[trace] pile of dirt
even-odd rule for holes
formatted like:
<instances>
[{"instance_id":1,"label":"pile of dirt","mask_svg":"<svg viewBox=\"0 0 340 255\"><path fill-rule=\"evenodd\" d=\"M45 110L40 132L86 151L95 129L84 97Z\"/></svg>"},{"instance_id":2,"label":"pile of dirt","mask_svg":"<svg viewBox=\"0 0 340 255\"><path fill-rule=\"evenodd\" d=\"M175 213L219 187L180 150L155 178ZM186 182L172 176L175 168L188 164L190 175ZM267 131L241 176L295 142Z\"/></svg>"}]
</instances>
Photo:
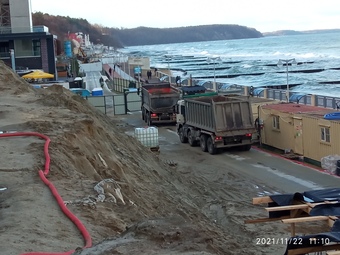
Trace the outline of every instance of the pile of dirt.
<instances>
[{"instance_id":1,"label":"pile of dirt","mask_svg":"<svg viewBox=\"0 0 340 255\"><path fill-rule=\"evenodd\" d=\"M84 99L57 84L45 89L34 89L0 62L0 90L5 93L0 94L0 131L32 131L41 133L50 137L51 141L50 147L51 165L48 178L56 187L70 209L83 222L93 239L94 249L77 249L76 254L102 255L107 254L262 254L259 248L253 247L252 239L255 232L249 233L243 228L226 230L215 224L181 190L186 190L191 180L185 180L155 153L148 150L132 137L125 134L120 121L100 113ZM0 162L7 162L0 169L2 179L0 185L6 185L9 190L0 193L0 250L9 255L32 251L64 251L82 247L82 238L77 230L61 212L46 186L39 179L38 170L44 166L43 141L33 137L27 138L0 138L0 146L3 150L0 158ZM99 194L94 188L101 181L103 194Z\"/></svg>"}]
</instances>

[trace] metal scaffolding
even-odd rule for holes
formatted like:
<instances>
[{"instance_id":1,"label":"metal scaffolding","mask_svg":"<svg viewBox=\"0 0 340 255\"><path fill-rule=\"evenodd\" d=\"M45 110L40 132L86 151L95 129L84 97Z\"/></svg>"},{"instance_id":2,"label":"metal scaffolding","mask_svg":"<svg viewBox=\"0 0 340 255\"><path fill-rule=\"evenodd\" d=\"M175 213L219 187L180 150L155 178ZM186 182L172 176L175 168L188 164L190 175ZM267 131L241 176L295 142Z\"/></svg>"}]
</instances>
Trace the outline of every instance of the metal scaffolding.
<instances>
[{"instance_id":1,"label":"metal scaffolding","mask_svg":"<svg viewBox=\"0 0 340 255\"><path fill-rule=\"evenodd\" d=\"M10 27L11 25L10 13L9 0L0 0L0 27Z\"/></svg>"}]
</instances>

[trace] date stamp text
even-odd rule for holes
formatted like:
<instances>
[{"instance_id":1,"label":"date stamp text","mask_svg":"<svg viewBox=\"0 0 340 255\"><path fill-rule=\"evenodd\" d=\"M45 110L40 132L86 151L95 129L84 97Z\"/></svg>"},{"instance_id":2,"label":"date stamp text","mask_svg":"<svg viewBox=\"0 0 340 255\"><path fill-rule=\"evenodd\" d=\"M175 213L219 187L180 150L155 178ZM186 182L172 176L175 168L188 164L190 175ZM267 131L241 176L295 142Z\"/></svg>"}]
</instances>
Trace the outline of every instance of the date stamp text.
<instances>
[{"instance_id":1,"label":"date stamp text","mask_svg":"<svg viewBox=\"0 0 340 255\"><path fill-rule=\"evenodd\" d=\"M256 241L256 245L302 245L303 238L295 237L288 238L290 237L258 237L260 238L256 238L255 243Z\"/></svg>"}]
</instances>

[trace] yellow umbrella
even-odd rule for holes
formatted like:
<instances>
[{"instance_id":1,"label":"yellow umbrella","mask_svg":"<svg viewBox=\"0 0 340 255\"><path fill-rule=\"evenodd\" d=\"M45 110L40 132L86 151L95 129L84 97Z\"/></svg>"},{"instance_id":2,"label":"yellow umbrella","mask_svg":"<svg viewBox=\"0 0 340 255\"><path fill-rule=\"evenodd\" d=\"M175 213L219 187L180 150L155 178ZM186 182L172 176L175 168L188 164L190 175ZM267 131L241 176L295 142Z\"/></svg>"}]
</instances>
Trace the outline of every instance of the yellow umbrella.
<instances>
[{"instance_id":1,"label":"yellow umbrella","mask_svg":"<svg viewBox=\"0 0 340 255\"><path fill-rule=\"evenodd\" d=\"M29 79L45 79L54 78L54 75L40 70L35 70L37 71L34 71L28 74L23 75L22 78Z\"/></svg>"}]
</instances>

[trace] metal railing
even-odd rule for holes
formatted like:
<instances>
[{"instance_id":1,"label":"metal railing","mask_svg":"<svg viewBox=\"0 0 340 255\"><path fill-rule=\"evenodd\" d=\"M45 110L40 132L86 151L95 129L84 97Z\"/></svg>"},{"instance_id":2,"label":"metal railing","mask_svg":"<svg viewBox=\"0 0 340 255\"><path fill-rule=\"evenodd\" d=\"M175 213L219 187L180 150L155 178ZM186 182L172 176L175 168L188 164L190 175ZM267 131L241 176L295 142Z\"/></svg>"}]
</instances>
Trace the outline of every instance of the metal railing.
<instances>
[{"instance_id":1,"label":"metal railing","mask_svg":"<svg viewBox=\"0 0 340 255\"><path fill-rule=\"evenodd\" d=\"M340 107L340 98L338 97L333 97L321 95L318 95L304 94L298 102L294 102L296 103L308 105L312 105L313 100L312 99L313 95L315 98L315 106L334 109L339 109ZM275 100L284 101L286 100L286 90L274 89L267 89L267 98ZM264 94L263 92L258 95L258 97L264 98ZM291 96L295 93L291 92L290 92L290 96ZM296 93L299 94L303 94L301 93Z\"/></svg>"},{"instance_id":2,"label":"metal railing","mask_svg":"<svg viewBox=\"0 0 340 255\"><path fill-rule=\"evenodd\" d=\"M24 33L35 33L42 32L49 33L49 31L48 27L44 26L34 26L20 27L2 26L0 28L0 34L7 34Z\"/></svg>"},{"instance_id":3,"label":"metal railing","mask_svg":"<svg viewBox=\"0 0 340 255\"><path fill-rule=\"evenodd\" d=\"M137 89L141 87L142 85L142 83L137 81L128 80L120 78L114 78L113 80L109 81L108 87L115 92L118 92L123 93L126 89L135 88Z\"/></svg>"}]
</instances>

